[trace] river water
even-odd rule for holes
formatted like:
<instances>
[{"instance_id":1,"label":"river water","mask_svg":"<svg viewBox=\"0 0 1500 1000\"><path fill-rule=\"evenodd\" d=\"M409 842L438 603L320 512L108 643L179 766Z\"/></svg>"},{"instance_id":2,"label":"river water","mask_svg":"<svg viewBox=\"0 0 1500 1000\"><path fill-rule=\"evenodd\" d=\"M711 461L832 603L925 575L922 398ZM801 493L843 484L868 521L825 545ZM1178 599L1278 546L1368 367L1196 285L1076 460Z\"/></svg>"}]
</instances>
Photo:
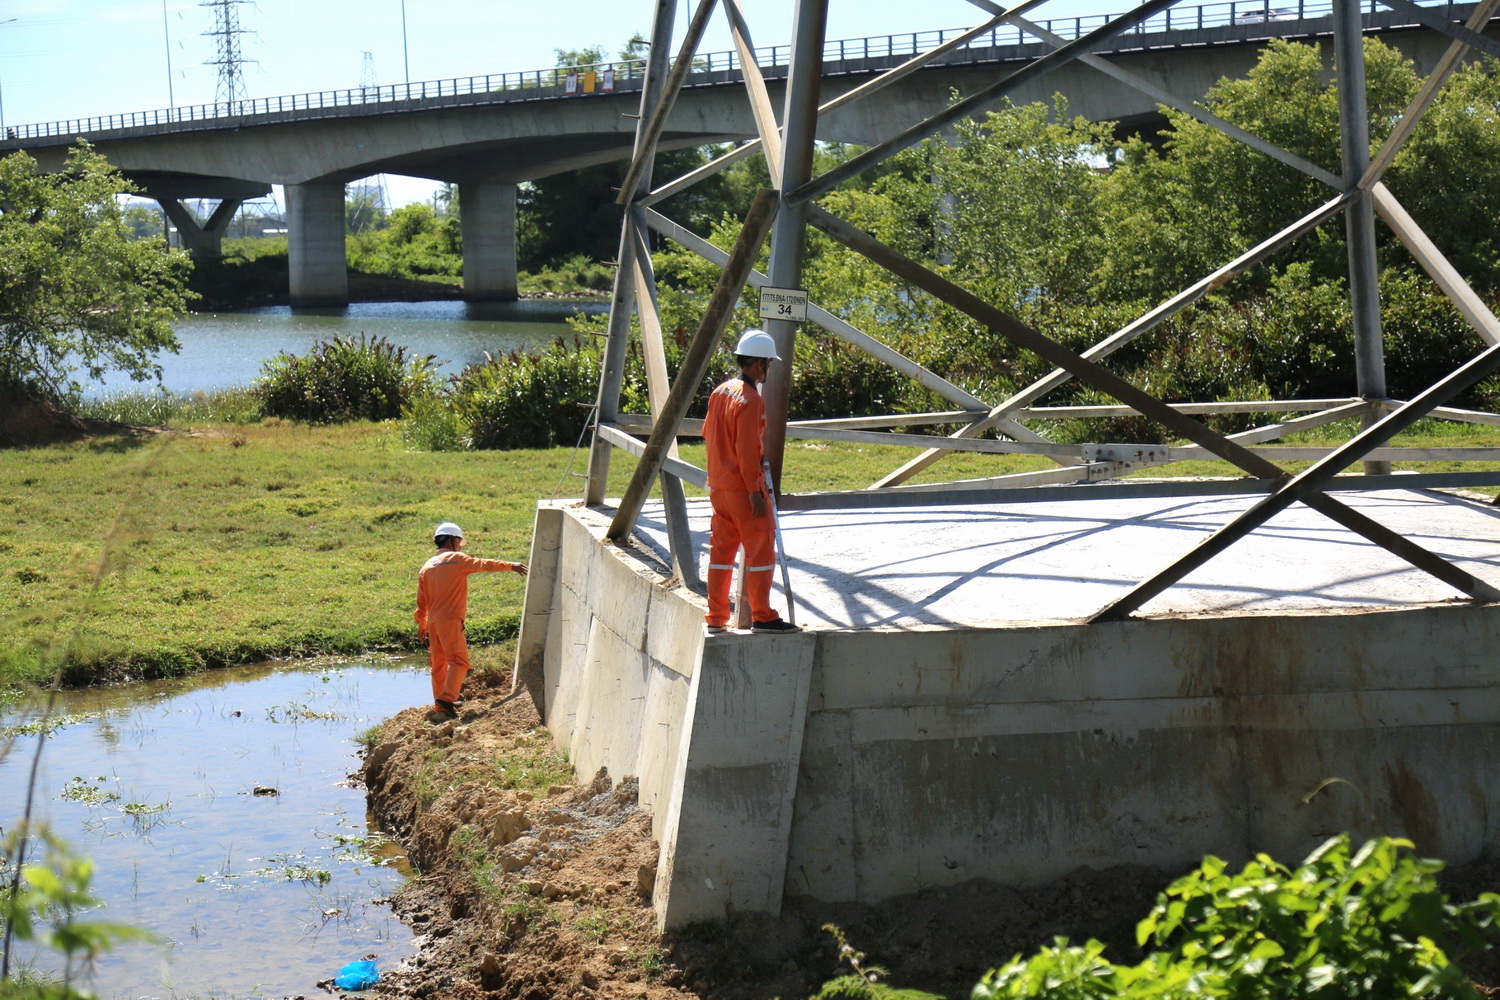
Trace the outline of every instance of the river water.
<instances>
[{"instance_id":1,"label":"river water","mask_svg":"<svg viewBox=\"0 0 1500 1000\"><path fill-rule=\"evenodd\" d=\"M606 300L521 300L513 303L471 304L451 300L407 303L358 303L342 309L295 310L285 306L264 307L235 313L196 313L184 318L174 327L181 345L180 353L158 355L166 389L181 394L247 385L259 374L262 362L282 352L305 354L316 342L339 336L383 337L417 355L435 355L443 374L456 374L466 365L515 351L537 351L561 338L572 342L574 335L566 320L576 312L596 313L608 310ZM117 373L87 387L86 395L97 396L148 388Z\"/></svg>"},{"instance_id":2,"label":"river water","mask_svg":"<svg viewBox=\"0 0 1500 1000\"><path fill-rule=\"evenodd\" d=\"M102 998L315 995L317 982L334 976L342 965L372 954L384 970L416 952L412 937L383 901L402 882L397 848L370 831L363 792L347 779L358 768L356 734L422 699L427 683L423 666L410 660L313 665L267 665L210 672L193 678L63 693L55 713L64 723L44 737L25 729L35 716L13 709L0 716L0 735L15 738L0 762L0 826L12 830L22 814L28 774L39 740L43 741L34 814L96 865L92 892L105 905L85 917L148 928L160 941L122 946L98 962L92 985ZM36 968L56 968L45 953ZM36 954L17 948L17 960Z\"/></svg>"}]
</instances>

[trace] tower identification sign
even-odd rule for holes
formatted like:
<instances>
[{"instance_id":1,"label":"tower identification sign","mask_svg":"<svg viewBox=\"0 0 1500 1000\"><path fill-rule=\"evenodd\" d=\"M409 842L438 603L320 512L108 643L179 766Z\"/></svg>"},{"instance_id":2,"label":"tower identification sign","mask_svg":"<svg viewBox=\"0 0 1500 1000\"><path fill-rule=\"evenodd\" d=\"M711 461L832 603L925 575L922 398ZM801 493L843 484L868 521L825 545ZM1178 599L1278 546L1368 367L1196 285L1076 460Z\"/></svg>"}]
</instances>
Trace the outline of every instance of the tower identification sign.
<instances>
[{"instance_id":1,"label":"tower identification sign","mask_svg":"<svg viewBox=\"0 0 1500 1000\"><path fill-rule=\"evenodd\" d=\"M759 318L785 320L795 322L806 322L807 316L808 294L806 290L765 287L760 289Z\"/></svg>"}]
</instances>

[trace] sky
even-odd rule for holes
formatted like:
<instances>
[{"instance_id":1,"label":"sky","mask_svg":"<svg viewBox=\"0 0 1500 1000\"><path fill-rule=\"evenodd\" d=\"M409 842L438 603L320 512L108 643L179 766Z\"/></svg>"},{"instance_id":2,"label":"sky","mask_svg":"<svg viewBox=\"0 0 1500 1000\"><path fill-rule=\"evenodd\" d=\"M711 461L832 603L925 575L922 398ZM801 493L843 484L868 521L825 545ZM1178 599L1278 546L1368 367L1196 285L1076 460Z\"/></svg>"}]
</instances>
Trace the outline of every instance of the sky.
<instances>
[{"instance_id":1,"label":"sky","mask_svg":"<svg viewBox=\"0 0 1500 1000\"><path fill-rule=\"evenodd\" d=\"M416 81L544 68L555 65L554 50L600 45L613 54L636 32L649 35L655 0L404 0L397 0L247 0L237 6L246 93L251 99L352 87L362 83L368 52L376 84ZM0 0L0 116L5 124L37 123L214 101L218 69L205 63L215 58L214 10L194 0ZM972 26L988 16L965 0L829 0L828 39ZM793 0L741 0L757 47L789 43L792 29ZM1037 19L1129 9L1131 0L1050 0L1031 15ZM431 181L390 177L386 185L393 206L430 197ZM701 51L724 51L732 47L723 12L716 9ZM697 0L678 0L674 55Z\"/></svg>"}]
</instances>

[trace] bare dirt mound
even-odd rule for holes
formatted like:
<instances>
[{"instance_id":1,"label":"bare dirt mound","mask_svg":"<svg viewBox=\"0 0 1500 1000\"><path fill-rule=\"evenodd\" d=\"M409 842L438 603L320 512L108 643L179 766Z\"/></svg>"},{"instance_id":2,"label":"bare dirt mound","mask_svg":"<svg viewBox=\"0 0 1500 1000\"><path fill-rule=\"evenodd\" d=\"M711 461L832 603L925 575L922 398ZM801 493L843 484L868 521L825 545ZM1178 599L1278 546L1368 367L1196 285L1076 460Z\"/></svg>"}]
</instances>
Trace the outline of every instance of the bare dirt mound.
<instances>
[{"instance_id":1,"label":"bare dirt mound","mask_svg":"<svg viewBox=\"0 0 1500 1000\"><path fill-rule=\"evenodd\" d=\"M386 829L402 840L420 873L395 899L397 911L420 935L421 953L408 968L385 977L376 995L546 998L568 996L682 997L680 972L664 961L648 899L657 858L648 816L637 806L634 780L613 783L602 772L585 785L554 785L543 794L524 788L528 760L535 760L540 723L528 699L503 700L500 688L471 685L466 716L434 727L419 708L404 711L384 727L384 742L368 753L363 773L373 806ZM476 775L431 798L444 769Z\"/></svg>"},{"instance_id":2,"label":"bare dirt mound","mask_svg":"<svg viewBox=\"0 0 1500 1000\"><path fill-rule=\"evenodd\" d=\"M1173 875L1146 868L1084 869L1048 886L1018 890L981 881L919 892L875 906L822 904L789 898L780 917L742 914L661 937L650 904L657 854L648 816L638 807L633 777L614 781L602 771L586 783L546 786L549 778L571 781L527 697L504 698L510 678L493 674L470 679L469 710L461 720L433 726L420 708L407 710L385 725L381 744L368 753L363 773L374 810L387 830L403 841L420 872L396 897L396 910L420 935L420 955L365 995L426 998L593 998L793 1000L815 993L824 982L848 972L823 924L836 924L871 965L886 968L885 983L963 999L985 971L1061 937L1104 940L1114 961L1138 961L1133 930ZM1460 899L1496 885L1495 865L1478 865L1449 872L1446 888ZM1470 970L1480 984L1496 982L1493 956L1483 956L1486 966Z\"/></svg>"}]
</instances>

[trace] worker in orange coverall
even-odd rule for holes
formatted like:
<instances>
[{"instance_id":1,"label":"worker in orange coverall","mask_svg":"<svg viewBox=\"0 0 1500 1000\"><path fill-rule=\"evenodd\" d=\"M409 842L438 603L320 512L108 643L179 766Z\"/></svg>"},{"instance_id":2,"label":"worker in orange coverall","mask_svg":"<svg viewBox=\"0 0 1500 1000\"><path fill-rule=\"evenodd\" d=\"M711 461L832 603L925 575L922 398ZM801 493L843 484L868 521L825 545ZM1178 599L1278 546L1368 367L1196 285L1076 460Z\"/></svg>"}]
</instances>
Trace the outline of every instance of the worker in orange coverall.
<instances>
[{"instance_id":1,"label":"worker in orange coverall","mask_svg":"<svg viewBox=\"0 0 1500 1000\"><path fill-rule=\"evenodd\" d=\"M457 718L462 685L470 667L464 628L467 607L468 575L473 573L513 571L524 576L527 572L526 564L470 556L461 552L466 542L463 533L457 524L445 521L434 530L434 542L439 551L424 564L418 574L418 590L415 617L419 640L428 643L434 704L428 719L435 722Z\"/></svg>"},{"instance_id":2,"label":"worker in orange coverall","mask_svg":"<svg viewBox=\"0 0 1500 1000\"><path fill-rule=\"evenodd\" d=\"M740 338L734 351L742 373L720 384L711 394L703 431L707 452L708 485L712 510L706 625L709 633L721 633L727 630L730 614L729 590L736 556L742 544L745 550L746 591L750 605L753 632L774 634L797 633L798 627L784 621L769 603L776 557L774 526L762 464L765 406L756 384L765 380L771 362L780 360L773 339L763 331L749 330Z\"/></svg>"}]
</instances>

